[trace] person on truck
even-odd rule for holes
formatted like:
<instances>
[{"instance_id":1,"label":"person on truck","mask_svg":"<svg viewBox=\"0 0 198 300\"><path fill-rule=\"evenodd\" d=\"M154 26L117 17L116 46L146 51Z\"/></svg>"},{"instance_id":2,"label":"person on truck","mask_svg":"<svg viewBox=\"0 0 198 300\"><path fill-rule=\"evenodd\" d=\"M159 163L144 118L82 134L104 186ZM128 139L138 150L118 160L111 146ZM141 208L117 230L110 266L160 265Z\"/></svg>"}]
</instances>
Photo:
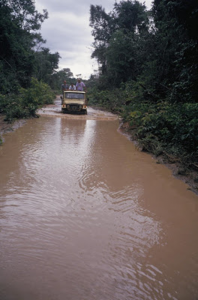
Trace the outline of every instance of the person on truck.
<instances>
[{"instance_id":1,"label":"person on truck","mask_svg":"<svg viewBox=\"0 0 198 300\"><path fill-rule=\"evenodd\" d=\"M77 81L76 85L76 89L77 91L81 91L85 90L86 92L86 87L84 83L82 82L80 78L78 78Z\"/></svg>"},{"instance_id":2,"label":"person on truck","mask_svg":"<svg viewBox=\"0 0 198 300\"><path fill-rule=\"evenodd\" d=\"M64 82L62 85L62 93L64 93L64 91L69 89L69 85L65 82L67 81L65 79Z\"/></svg>"},{"instance_id":3,"label":"person on truck","mask_svg":"<svg viewBox=\"0 0 198 300\"><path fill-rule=\"evenodd\" d=\"M76 87L72 82L70 86L69 85L69 90L76 90Z\"/></svg>"}]
</instances>

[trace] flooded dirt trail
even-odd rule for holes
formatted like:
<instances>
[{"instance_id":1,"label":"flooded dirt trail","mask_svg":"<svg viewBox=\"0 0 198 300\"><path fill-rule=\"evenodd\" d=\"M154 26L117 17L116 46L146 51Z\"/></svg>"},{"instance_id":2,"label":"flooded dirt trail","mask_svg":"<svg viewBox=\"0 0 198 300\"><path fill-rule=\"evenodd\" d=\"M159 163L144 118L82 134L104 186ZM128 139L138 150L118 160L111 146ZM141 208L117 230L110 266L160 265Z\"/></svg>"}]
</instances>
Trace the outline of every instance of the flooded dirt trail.
<instances>
[{"instance_id":1,"label":"flooded dirt trail","mask_svg":"<svg viewBox=\"0 0 198 300\"><path fill-rule=\"evenodd\" d=\"M118 132L119 122L116 117L110 114L88 108L88 116L60 115L57 101L55 106L46 108L40 119L28 120L24 126L11 133L5 135L5 144L0 149L0 300L94 300L165 299L194 300L198 299L198 197L189 190L187 185L173 177L170 171L165 166L157 164L150 155L139 152L129 140Z\"/></svg>"}]
</instances>

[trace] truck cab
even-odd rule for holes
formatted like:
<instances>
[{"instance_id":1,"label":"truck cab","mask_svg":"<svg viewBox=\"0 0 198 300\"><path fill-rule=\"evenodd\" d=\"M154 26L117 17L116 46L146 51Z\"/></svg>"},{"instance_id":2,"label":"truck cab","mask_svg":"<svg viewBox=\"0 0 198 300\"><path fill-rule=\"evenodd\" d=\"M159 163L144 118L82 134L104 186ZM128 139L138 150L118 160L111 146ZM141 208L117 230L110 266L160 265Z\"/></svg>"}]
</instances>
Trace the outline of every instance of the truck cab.
<instances>
[{"instance_id":1,"label":"truck cab","mask_svg":"<svg viewBox=\"0 0 198 300\"><path fill-rule=\"evenodd\" d=\"M86 92L84 91L74 91L66 90L68 91L64 91L62 101L62 111L66 113L82 113L87 114L87 101Z\"/></svg>"}]
</instances>

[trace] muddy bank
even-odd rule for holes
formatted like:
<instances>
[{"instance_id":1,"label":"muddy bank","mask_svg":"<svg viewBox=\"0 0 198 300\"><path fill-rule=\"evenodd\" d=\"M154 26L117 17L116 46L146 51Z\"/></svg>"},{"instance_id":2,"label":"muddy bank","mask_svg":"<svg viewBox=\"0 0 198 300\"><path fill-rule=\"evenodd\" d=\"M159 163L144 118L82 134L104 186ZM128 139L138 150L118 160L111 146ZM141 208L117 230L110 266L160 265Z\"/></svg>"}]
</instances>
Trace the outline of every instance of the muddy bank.
<instances>
[{"instance_id":1,"label":"muddy bank","mask_svg":"<svg viewBox=\"0 0 198 300\"><path fill-rule=\"evenodd\" d=\"M135 137L134 131L133 128L130 128L128 122L124 123L121 123L119 129L121 133L126 135L128 139L135 143L136 146L140 151L147 152L152 155L154 159L155 159L157 164L162 164L164 165L172 171L173 176L189 185L189 190L191 190L198 195L198 170L186 167L186 165L182 164L180 160L180 158L170 156L165 152L157 156L155 155L151 152L145 151L139 144Z\"/></svg>"}]
</instances>

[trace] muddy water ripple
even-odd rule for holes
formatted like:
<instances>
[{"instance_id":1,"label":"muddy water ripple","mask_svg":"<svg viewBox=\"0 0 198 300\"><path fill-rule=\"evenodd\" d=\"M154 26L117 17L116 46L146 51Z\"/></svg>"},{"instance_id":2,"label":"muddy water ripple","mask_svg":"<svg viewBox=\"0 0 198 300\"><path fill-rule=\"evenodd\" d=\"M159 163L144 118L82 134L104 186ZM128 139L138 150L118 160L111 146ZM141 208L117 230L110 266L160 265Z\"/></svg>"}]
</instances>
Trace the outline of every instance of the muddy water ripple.
<instances>
[{"instance_id":1,"label":"muddy water ripple","mask_svg":"<svg viewBox=\"0 0 198 300\"><path fill-rule=\"evenodd\" d=\"M48 116L29 121L21 128L5 136L6 143L0 149L0 300L7 300L98 300L163 299L194 300L198 298L198 199L184 183L172 177L171 172L163 166L157 164L149 155L139 152L132 143L118 132L118 120L100 111L100 118L88 118L95 111L91 111L87 118L79 116L75 118L52 117Z\"/></svg>"}]
</instances>

